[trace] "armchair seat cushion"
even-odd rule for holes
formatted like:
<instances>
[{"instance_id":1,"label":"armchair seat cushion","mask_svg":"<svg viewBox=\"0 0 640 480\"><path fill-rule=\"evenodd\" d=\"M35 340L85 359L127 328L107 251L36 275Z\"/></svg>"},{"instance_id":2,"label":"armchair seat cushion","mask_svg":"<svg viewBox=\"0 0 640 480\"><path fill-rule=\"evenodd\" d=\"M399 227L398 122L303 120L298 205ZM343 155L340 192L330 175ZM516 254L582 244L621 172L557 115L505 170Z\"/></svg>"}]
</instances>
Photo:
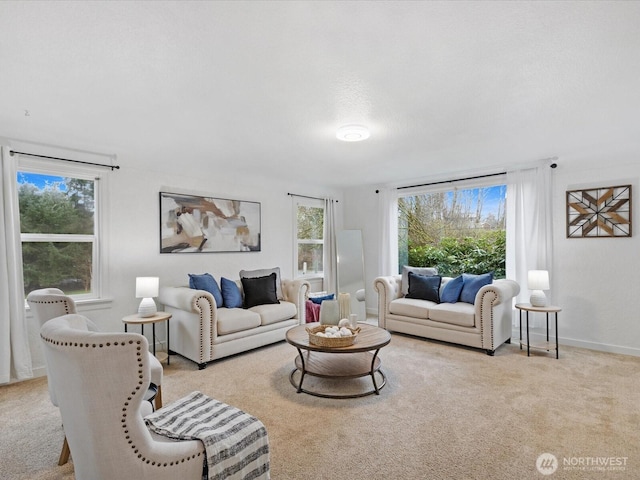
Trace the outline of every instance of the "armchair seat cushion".
<instances>
[{"instance_id":1,"label":"armchair seat cushion","mask_svg":"<svg viewBox=\"0 0 640 480\"><path fill-rule=\"evenodd\" d=\"M224 335L255 328L261 325L261 319L258 313L239 308L221 308L217 310L218 316L218 335Z\"/></svg>"},{"instance_id":2,"label":"armchair seat cushion","mask_svg":"<svg viewBox=\"0 0 640 480\"><path fill-rule=\"evenodd\" d=\"M277 304L266 304L255 306L250 308L249 311L257 313L259 316L261 321L261 325L267 325L275 323L295 317L297 310L295 304L287 301L281 301Z\"/></svg>"},{"instance_id":3,"label":"armchair seat cushion","mask_svg":"<svg viewBox=\"0 0 640 480\"><path fill-rule=\"evenodd\" d=\"M429 310L429 317L431 320L449 324L467 327L475 327L475 309L474 305L462 302L453 303L432 306Z\"/></svg>"}]
</instances>

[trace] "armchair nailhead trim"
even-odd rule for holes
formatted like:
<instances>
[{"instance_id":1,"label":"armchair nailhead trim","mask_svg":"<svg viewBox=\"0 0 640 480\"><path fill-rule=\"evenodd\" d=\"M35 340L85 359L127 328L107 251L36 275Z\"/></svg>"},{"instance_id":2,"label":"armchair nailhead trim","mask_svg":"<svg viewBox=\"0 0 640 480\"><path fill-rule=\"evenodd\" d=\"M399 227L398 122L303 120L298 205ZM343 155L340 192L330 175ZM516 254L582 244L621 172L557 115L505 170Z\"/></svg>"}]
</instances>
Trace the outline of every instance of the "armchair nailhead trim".
<instances>
[{"instance_id":1,"label":"armchair nailhead trim","mask_svg":"<svg viewBox=\"0 0 640 480\"><path fill-rule=\"evenodd\" d=\"M141 341L129 340L127 343L114 341L113 346L122 346L137 344L136 353L139 369L139 379L136 386L123 404L122 412L121 424L125 434L125 439L139 459L144 462L153 466L162 467L177 465L201 456L204 452L201 452L166 463L162 463L146 458L139 452L139 448L134 444L129 434L129 427L127 423L127 418L131 400L141 389L143 385L144 372L142 369L143 365ZM102 348L104 344L95 344L72 342L64 342L46 337L41 334L41 337L44 342L57 346L66 347L81 347ZM106 346L112 346L108 342Z\"/></svg>"}]
</instances>

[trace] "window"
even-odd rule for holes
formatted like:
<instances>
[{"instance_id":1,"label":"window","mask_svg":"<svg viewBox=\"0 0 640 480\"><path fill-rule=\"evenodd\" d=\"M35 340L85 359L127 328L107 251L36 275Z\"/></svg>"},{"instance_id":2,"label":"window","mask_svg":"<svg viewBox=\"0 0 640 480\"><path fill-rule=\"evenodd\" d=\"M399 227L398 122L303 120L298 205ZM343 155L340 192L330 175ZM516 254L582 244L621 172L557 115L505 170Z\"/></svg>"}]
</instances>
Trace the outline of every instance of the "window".
<instances>
[{"instance_id":1,"label":"window","mask_svg":"<svg viewBox=\"0 0 640 480\"><path fill-rule=\"evenodd\" d=\"M294 250L294 263L297 269L297 276L303 276L308 275L319 276L323 276L324 222L324 202L320 200L315 201L311 199L300 199L296 204L294 223L294 230L296 233L296 247Z\"/></svg>"},{"instance_id":2,"label":"window","mask_svg":"<svg viewBox=\"0 0 640 480\"><path fill-rule=\"evenodd\" d=\"M483 185L462 189L425 191L402 196L398 200L398 228L399 272L402 265L421 266L436 266L441 275L456 276L462 273L482 273L493 271L496 278L505 278L506 236L505 211L506 199L506 185Z\"/></svg>"},{"instance_id":3,"label":"window","mask_svg":"<svg viewBox=\"0 0 640 480\"><path fill-rule=\"evenodd\" d=\"M68 170L58 169L45 170L20 162L17 175L25 297L31 291L38 288L55 287L78 299L100 297L99 227L98 216L98 178L92 175L70 174Z\"/></svg>"}]
</instances>

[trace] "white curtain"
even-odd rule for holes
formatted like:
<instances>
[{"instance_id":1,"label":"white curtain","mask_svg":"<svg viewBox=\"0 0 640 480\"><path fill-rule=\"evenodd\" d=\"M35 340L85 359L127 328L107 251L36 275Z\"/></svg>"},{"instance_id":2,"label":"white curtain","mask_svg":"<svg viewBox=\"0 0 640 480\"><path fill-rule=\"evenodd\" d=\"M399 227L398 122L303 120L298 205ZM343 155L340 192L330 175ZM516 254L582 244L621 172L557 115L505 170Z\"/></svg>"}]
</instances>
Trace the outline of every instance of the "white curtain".
<instances>
[{"instance_id":1,"label":"white curtain","mask_svg":"<svg viewBox=\"0 0 640 480\"><path fill-rule=\"evenodd\" d=\"M379 235L380 243L378 275L383 276L391 275L399 273L398 258L398 194L396 188L385 187L379 190L379 208L380 228Z\"/></svg>"},{"instance_id":2,"label":"white curtain","mask_svg":"<svg viewBox=\"0 0 640 480\"><path fill-rule=\"evenodd\" d=\"M552 201L551 168L545 164L534 168L521 170L507 173L507 240L506 277L518 281L521 288L520 294L516 298L516 303L528 303L530 294L527 284L528 270L545 270L549 271L551 286L553 284L552 257ZM535 327L541 326L542 320L537 319L532 322ZM516 314L514 318L514 325L520 325ZM551 303L551 292L548 292L548 297Z\"/></svg>"},{"instance_id":3,"label":"white curtain","mask_svg":"<svg viewBox=\"0 0 640 480\"><path fill-rule=\"evenodd\" d=\"M324 290L330 293L337 293L337 256L335 222L336 213L335 208L335 201L330 199L324 199L324 206L325 217L324 222L324 247L323 258L324 280Z\"/></svg>"},{"instance_id":4,"label":"white curtain","mask_svg":"<svg viewBox=\"0 0 640 480\"><path fill-rule=\"evenodd\" d=\"M22 265L21 259L22 255L19 228L19 214L16 176L17 172L15 159L10 155L8 147L1 147L0 158L2 173L2 179L0 183L0 207L1 223L4 227L0 236L0 384L7 383L12 379L21 380L33 377L25 314Z\"/></svg>"}]
</instances>

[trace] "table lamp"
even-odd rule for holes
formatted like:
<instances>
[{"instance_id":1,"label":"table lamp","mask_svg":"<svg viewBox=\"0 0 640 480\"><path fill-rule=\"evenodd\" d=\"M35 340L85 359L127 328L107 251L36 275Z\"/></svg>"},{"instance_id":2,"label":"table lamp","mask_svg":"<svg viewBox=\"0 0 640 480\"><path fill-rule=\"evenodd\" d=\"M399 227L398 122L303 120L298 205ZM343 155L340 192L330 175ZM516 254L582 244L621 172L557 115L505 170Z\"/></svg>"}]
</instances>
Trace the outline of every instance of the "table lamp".
<instances>
[{"instance_id":1,"label":"table lamp","mask_svg":"<svg viewBox=\"0 0 640 480\"><path fill-rule=\"evenodd\" d=\"M142 298L138 310L138 315L141 317L151 317L157 312L157 308L153 298L154 297L158 296L159 290L159 277L136 277L136 298Z\"/></svg>"},{"instance_id":2,"label":"table lamp","mask_svg":"<svg viewBox=\"0 0 640 480\"><path fill-rule=\"evenodd\" d=\"M547 290L550 288L548 271L544 270L530 270L528 273L528 286L530 290L532 290L530 298L530 305L537 307L543 307L548 305L547 299L543 290Z\"/></svg>"}]
</instances>

